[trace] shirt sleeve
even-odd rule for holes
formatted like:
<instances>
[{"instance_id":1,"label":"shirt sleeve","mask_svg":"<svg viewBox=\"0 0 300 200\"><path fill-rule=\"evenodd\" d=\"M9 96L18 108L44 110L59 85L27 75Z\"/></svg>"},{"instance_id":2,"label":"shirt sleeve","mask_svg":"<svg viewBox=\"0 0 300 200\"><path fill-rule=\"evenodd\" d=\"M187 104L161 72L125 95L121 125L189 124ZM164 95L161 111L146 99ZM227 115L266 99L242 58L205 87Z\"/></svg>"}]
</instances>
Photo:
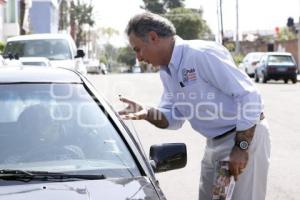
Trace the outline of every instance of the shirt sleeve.
<instances>
[{"instance_id":1,"label":"shirt sleeve","mask_svg":"<svg viewBox=\"0 0 300 200\"><path fill-rule=\"evenodd\" d=\"M237 68L229 52L221 45L217 45L215 49L211 48L206 49L195 59L201 59L196 62L201 63L199 72L200 76L210 84L216 88L220 90L226 94L233 97L235 102L238 107L237 119L236 126L237 131L242 131L248 129L257 123L263 108L263 104L260 95L253 82L248 76Z\"/></svg>"},{"instance_id":2,"label":"shirt sleeve","mask_svg":"<svg viewBox=\"0 0 300 200\"><path fill-rule=\"evenodd\" d=\"M165 81L167 81L166 79L162 78L163 75L161 74L161 79L163 84L164 90L162 97L158 107L158 110L163 113L163 114L166 118L168 121L168 125L167 129L176 130L182 127L183 124L185 120L184 119L184 118L178 110L174 105L174 95L169 89Z\"/></svg>"}]
</instances>

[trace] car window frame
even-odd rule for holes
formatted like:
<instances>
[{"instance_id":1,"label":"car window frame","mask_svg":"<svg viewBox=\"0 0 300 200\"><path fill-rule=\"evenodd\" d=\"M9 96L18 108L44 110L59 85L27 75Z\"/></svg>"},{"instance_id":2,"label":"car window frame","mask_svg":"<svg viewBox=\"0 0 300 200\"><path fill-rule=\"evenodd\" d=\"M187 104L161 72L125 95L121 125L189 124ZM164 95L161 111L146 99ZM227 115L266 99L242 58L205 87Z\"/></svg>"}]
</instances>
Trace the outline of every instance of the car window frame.
<instances>
[{"instance_id":1,"label":"car window frame","mask_svg":"<svg viewBox=\"0 0 300 200\"><path fill-rule=\"evenodd\" d=\"M91 83L86 79L84 80L83 81L83 85L89 94L98 106L101 109L108 119L119 135L122 140L129 151L141 175L144 176L150 175L153 178L155 178L154 173L146 156L142 150L142 147L138 143L127 126L126 125L117 115L117 114L112 107L106 108L100 100L99 96L95 90L92 89L95 89ZM124 129L124 131L130 139L136 149L133 149L128 140L123 133L113 117L112 114L114 114L116 118L117 118ZM141 164L140 159L139 160L137 156L138 156L134 150L136 150L139 155L147 169L147 172L145 169ZM110 113L108 109L109 109L114 113Z\"/></svg>"}]
</instances>

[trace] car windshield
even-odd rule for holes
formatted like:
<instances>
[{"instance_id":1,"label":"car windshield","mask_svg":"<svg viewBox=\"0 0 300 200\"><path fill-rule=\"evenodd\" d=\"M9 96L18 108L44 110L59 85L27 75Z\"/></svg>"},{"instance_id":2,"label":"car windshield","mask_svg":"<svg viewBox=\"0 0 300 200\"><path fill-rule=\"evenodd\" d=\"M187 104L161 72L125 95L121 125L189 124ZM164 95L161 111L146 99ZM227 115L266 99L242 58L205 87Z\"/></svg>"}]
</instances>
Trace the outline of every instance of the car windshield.
<instances>
[{"instance_id":1,"label":"car windshield","mask_svg":"<svg viewBox=\"0 0 300 200\"><path fill-rule=\"evenodd\" d=\"M291 56L283 55L270 55L268 58L268 64L271 65L288 65L286 66L294 65L294 62Z\"/></svg>"},{"instance_id":2,"label":"car windshield","mask_svg":"<svg viewBox=\"0 0 300 200\"><path fill-rule=\"evenodd\" d=\"M59 172L78 174L91 174L97 175L102 174L106 177L128 177L139 176L140 172L127 146L116 129L100 106L90 95L82 84L1 84L0 89L0 169L10 169L36 171Z\"/></svg>"},{"instance_id":3,"label":"car windshield","mask_svg":"<svg viewBox=\"0 0 300 200\"><path fill-rule=\"evenodd\" d=\"M11 54L13 55L17 55L20 57L45 57L49 59L50 60L61 60L72 59L70 47L69 49L67 40L59 39L45 39L43 40L26 40L14 41L8 42L4 52L4 56L7 57Z\"/></svg>"}]
</instances>

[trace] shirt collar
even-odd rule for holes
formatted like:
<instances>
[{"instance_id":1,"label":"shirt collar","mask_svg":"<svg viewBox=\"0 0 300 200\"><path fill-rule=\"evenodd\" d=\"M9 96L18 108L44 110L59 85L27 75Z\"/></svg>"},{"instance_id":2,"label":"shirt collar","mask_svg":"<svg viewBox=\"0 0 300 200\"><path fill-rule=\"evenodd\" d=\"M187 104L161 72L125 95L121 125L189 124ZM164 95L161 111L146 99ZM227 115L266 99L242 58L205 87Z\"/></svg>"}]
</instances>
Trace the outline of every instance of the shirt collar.
<instances>
[{"instance_id":1,"label":"shirt collar","mask_svg":"<svg viewBox=\"0 0 300 200\"><path fill-rule=\"evenodd\" d=\"M184 40L178 36L176 35L174 39L175 39L175 42L172 54L171 59L168 66L171 67L178 68L181 62L182 58L182 54L183 50Z\"/></svg>"}]
</instances>

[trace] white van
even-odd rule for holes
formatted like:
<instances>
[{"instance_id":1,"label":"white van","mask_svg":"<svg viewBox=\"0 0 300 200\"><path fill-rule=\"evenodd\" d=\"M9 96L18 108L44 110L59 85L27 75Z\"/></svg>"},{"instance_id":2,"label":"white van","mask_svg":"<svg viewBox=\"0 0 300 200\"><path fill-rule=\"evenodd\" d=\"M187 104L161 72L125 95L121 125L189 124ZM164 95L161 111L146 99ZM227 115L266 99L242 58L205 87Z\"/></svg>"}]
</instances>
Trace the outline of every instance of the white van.
<instances>
[{"instance_id":1,"label":"white van","mask_svg":"<svg viewBox=\"0 0 300 200\"><path fill-rule=\"evenodd\" d=\"M75 43L71 36L66 34L34 34L30 35L25 35L12 37L7 39L7 43L3 53L3 57L7 59L10 58L35 57L45 57L49 59L51 66L56 67L60 67L69 68L78 71L83 74L86 74L86 67L82 63L82 58L84 54L81 50L77 50ZM81 55L78 55L78 51L81 51Z\"/></svg>"}]
</instances>

